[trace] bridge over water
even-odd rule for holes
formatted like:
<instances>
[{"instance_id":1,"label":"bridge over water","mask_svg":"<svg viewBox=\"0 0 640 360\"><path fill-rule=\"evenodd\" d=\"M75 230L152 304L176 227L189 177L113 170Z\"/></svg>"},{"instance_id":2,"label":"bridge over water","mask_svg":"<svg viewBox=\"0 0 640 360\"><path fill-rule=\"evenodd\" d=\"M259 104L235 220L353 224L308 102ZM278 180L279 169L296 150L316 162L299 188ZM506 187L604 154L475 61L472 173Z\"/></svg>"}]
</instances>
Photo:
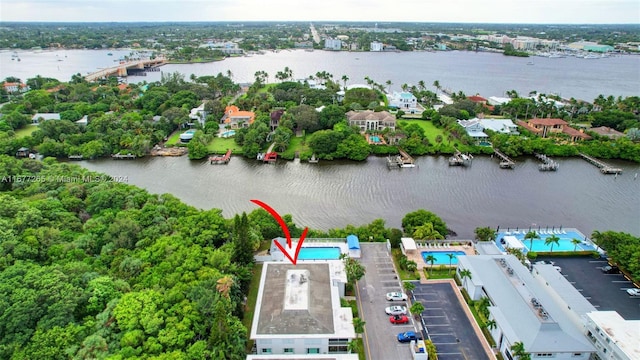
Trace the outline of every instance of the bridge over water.
<instances>
[{"instance_id":1,"label":"bridge over water","mask_svg":"<svg viewBox=\"0 0 640 360\"><path fill-rule=\"evenodd\" d=\"M132 61L122 62L118 65L100 70L89 74L83 77L89 82L92 82L102 78L106 78L112 76L127 77L127 70L130 69L143 70L163 65L167 62L165 58L156 58L154 59L138 60Z\"/></svg>"}]
</instances>

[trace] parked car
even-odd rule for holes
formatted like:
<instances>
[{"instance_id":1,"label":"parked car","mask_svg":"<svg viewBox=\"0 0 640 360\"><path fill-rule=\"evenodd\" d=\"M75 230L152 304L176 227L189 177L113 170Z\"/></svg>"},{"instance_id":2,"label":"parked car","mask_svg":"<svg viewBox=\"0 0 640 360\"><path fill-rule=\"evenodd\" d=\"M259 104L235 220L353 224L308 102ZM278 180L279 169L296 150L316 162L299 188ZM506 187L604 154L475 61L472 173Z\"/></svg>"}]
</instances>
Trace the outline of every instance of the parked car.
<instances>
[{"instance_id":1,"label":"parked car","mask_svg":"<svg viewBox=\"0 0 640 360\"><path fill-rule=\"evenodd\" d=\"M386 315L406 315L407 313L407 308L404 306L392 306L385 308Z\"/></svg>"},{"instance_id":2,"label":"parked car","mask_svg":"<svg viewBox=\"0 0 640 360\"><path fill-rule=\"evenodd\" d=\"M402 343L410 342L410 341L414 340L418 340L418 338L417 334L413 331L406 331L408 332L399 333L397 336L397 340Z\"/></svg>"},{"instance_id":3,"label":"parked car","mask_svg":"<svg viewBox=\"0 0 640 360\"><path fill-rule=\"evenodd\" d=\"M389 318L389 319L392 324L405 324L409 323L409 318L405 315L394 315Z\"/></svg>"},{"instance_id":4,"label":"parked car","mask_svg":"<svg viewBox=\"0 0 640 360\"><path fill-rule=\"evenodd\" d=\"M640 289L638 288L630 288L625 291L631 296L634 297L640 297Z\"/></svg>"},{"instance_id":5,"label":"parked car","mask_svg":"<svg viewBox=\"0 0 640 360\"><path fill-rule=\"evenodd\" d=\"M406 294L399 292L390 292L386 294L386 300L391 301L407 301L408 298Z\"/></svg>"},{"instance_id":6,"label":"parked car","mask_svg":"<svg viewBox=\"0 0 640 360\"><path fill-rule=\"evenodd\" d=\"M608 274L616 274L620 272L618 267L616 266L607 265L603 267L602 268L602 272Z\"/></svg>"}]
</instances>

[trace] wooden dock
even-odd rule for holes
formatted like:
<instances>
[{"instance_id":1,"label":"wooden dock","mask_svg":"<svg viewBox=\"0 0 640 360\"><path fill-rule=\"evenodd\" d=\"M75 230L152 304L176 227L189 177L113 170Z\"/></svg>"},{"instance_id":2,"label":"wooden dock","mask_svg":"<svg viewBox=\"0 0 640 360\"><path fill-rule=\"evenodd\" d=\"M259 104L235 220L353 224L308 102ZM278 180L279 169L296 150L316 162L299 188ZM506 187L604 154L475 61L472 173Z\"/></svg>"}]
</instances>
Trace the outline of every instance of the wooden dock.
<instances>
[{"instance_id":1,"label":"wooden dock","mask_svg":"<svg viewBox=\"0 0 640 360\"><path fill-rule=\"evenodd\" d=\"M128 160L136 159L137 157L136 155L129 153L127 154L113 154L112 153L111 158L115 160L119 160L123 159Z\"/></svg>"},{"instance_id":2,"label":"wooden dock","mask_svg":"<svg viewBox=\"0 0 640 360\"><path fill-rule=\"evenodd\" d=\"M228 149L226 153L223 155L210 156L209 158L210 164L227 164L230 162L232 150Z\"/></svg>"},{"instance_id":3,"label":"wooden dock","mask_svg":"<svg viewBox=\"0 0 640 360\"><path fill-rule=\"evenodd\" d=\"M398 148L399 153L400 153L399 157L400 163L399 167L415 167L415 162L413 158L401 148Z\"/></svg>"},{"instance_id":4,"label":"wooden dock","mask_svg":"<svg viewBox=\"0 0 640 360\"><path fill-rule=\"evenodd\" d=\"M500 168L508 169L512 169L515 165L515 161L511 160L510 158L501 152L497 149L494 148L494 152L500 159Z\"/></svg>"},{"instance_id":5,"label":"wooden dock","mask_svg":"<svg viewBox=\"0 0 640 360\"><path fill-rule=\"evenodd\" d=\"M473 158L473 156L469 154L463 154L456 148L454 154L449 158L448 163L449 161L449 166L465 166L470 165Z\"/></svg>"},{"instance_id":6,"label":"wooden dock","mask_svg":"<svg viewBox=\"0 0 640 360\"><path fill-rule=\"evenodd\" d=\"M70 160L82 160L84 159L83 155L69 155L68 158Z\"/></svg>"},{"instance_id":7,"label":"wooden dock","mask_svg":"<svg viewBox=\"0 0 640 360\"><path fill-rule=\"evenodd\" d=\"M539 170L542 171L555 171L559 168L559 164L544 154L540 154L536 153L535 157L542 162L539 166Z\"/></svg>"},{"instance_id":8,"label":"wooden dock","mask_svg":"<svg viewBox=\"0 0 640 360\"><path fill-rule=\"evenodd\" d=\"M612 167L605 163L599 160L585 154L581 153L579 153L579 155L590 163L599 168L601 173L606 174L618 174L622 173L622 169L620 168L616 168Z\"/></svg>"}]
</instances>

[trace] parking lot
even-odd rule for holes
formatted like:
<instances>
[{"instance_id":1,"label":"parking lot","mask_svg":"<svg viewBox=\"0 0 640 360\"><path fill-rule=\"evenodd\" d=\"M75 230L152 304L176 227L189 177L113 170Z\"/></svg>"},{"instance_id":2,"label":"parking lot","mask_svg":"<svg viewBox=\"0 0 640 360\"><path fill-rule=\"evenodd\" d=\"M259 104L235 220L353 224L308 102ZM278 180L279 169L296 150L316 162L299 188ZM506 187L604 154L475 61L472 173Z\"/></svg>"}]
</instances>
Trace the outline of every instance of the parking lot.
<instances>
[{"instance_id":1,"label":"parking lot","mask_svg":"<svg viewBox=\"0 0 640 360\"><path fill-rule=\"evenodd\" d=\"M389 316L385 314L385 307L393 305L408 305L404 302L396 301L392 302L386 301L385 294L389 292L402 291L401 287L393 266L393 262L385 243L360 243L362 252L361 262L366 268L365 276L358 282L357 296L360 310L360 317L366 322L365 327L364 340L365 354L369 360L387 360L392 359L403 360L412 358L409 345L397 342L397 333L415 330L415 324L411 315L409 324L395 325L390 323Z\"/></svg>"},{"instance_id":2,"label":"parking lot","mask_svg":"<svg viewBox=\"0 0 640 360\"><path fill-rule=\"evenodd\" d=\"M538 260L553 261L556 265L561 267L563 275L573 284L592 305L601 311L612 310L617 311L621 316L627 320L640 320L640 298L635 298L631 297L626 293L626 289L634 287L632 283L621 274L606 274L601 271L602 267L607 265L607 260L594 259L590 257L572 257L568 258L560 257L539 257Z\"/></svg>"},{"instance_id":3,"label":"parking lot","mask_svg":"<svg viewBox=\"0 0 640 360\"><path fill-rule=\"evenodd\" d=\"M489 359L482 344L464 311L463 306L459 301L450 283L440 283L420 284L416 283L416 287L413 293L416 300L421 302L426 309L422 314L423 321L430 337L436 347L439 360L458 360Z\"/></svg>"}]
</instances>

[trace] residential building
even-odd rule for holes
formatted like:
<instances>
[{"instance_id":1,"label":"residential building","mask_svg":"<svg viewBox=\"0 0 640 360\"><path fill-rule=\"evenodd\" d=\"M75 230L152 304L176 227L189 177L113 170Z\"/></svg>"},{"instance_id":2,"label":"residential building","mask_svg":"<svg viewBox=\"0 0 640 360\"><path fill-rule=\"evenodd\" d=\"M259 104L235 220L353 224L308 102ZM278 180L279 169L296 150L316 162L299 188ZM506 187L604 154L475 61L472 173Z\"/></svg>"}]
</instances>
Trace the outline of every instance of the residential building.
<instances>
[{"instance_id":1,"label":"residential building","mask_svg":"<svg viewBox=\"0 0 640 360\"><path fill-rule=\"evenodd\" d=\"M4 82L3 85L4 89L6 92L11 94L16 93L23 93L29 90L29 88L26 84L14 82Z\"/></svg>"},{"instance_id":2,"label":"residential building","mask_svg":"<svg viewBox=\"0 0 640 360\"><path fill-rule=\"evenodd\" d=\"M205 110L205 103L203 102L200 106L191 109L189 116L190 119L197 122L202 126L204 127L206 119L207 114Z\"/></svg>"},{"instance_id":3,"label":"residential building","mask_svg":"<svg viewBox=\"0 0 640 360\"><path fill-rule=\"evenodd\" d=\"M506 97L500 97L492 96L487 99L487 103L490 105L503 105L510 102L513 99Z\"/></svg>"},{"instance_id":4,"label":"residential building","mask_svg":"<svg viewBox=\"0 0 640 360\"><path fill-rule=\"evenodd\" d=\"M472 299L477 300L486 297L489 301L489 320L495 321L495 327L488 329L496 344L497 350L507 359L514 359L510 349L513 344L521 341L525 350L532 358L577 359L588 359L596 350L584 333L585 314L596 310L551 264L535 265L529 270L514 255L478 255L476 256L459 256L458 261L458 277L463 270L469 270L472 276L463 278L463 286Z\"/></svg>"},{"instance_id":5,"label":"residential building","mask_svg":"<svg viewBox=\"0 0 640 360\"><path fill-rule=\"evenodd\" d=\"M343 262L339 260L325 261L298 261L296 265L286 262L265 262L263 266L258 294L258 299L251 329L250 338L255 341L257 355L251 359L262 359L260 355L281 355L276 359L302 359L305 354L348 354L348 342L356 337L351 308L341 306L340 299L344 294L347 278ZM321 359L321 357L313 356L309 359Z\"/></svg>"},{"instance_id":6,"label":"residential building","mask_svg":"<svg viewBox=\"0 0 640 360\"><path fill-rule=\"evenodd\" d=\"M361 88L372 89L372 86L365 84L349 84L351 85L347 85L345 89L341 90L336 93L336 100L340 102L342 102L344 99L346 91L356 88Z\"/></svg>"},{"instance_id":7,"label":"residential building","mask_svg":"<svg viewBox=\"0 0 640 360\"><path fill-rule=\"evenodd\" d=\"M277 109L279 110L275 110L270 113L270 126L272 131L274 131L279 125L280 120L284 113L284 109Z\"/></svg>"},{"instance_id":8,"label":"residential building","mask_svg":"<svg viewBox=\"0 0 640 360\"><path fill-rule=\"evenodd\" d=\"M50 120L60 120L60 114L58 113L36 113L32 118L32 123L34 124L38 124L43 121Z\"/></svg>"},{"instance_id":9,"label":"residential building","mask_svg":"<svg viewBox=\"0 0 640 360\"><path fill-rule=\"evenodd\" d=\"M338 39L334 39L329 38L325 39L325 43L324 48L328 50L341 50L342 48L342 41Z\"/></svg>"},{"instance_id":10,"label":"residential building","mask_svg":"<svg viewBox=\"0 0 640 360\"><path fill-rule=\"evenodd\" d=\"M408 92L393 92L388 98L389 102L389 106L405 112L413 114L418 112L417 103L417 99L412 93Z\"/></svg>"},{"instance_id":11,"label":"residential building","mask_svg":"<svg viewBox=\"0 0 640 360\"><path fill-rule=\"evenodd\" d=\"M387 128L393 131L396 125L396 117L387 111L375 112L371 110L366 110L364 111L350 111L346 113L347 118L349 122L349 126L355 126L359 127L361 132L372 131L381 131Z\"/></svg>"},{"instance_id":12,"label":"residential building","mask_svg":"<svg viewBox=\"0 0 640 360\"><path fill-rule=\"evenodd\" d=\"M75 123L79 125L84 126L88 125L88 115L84 115L81 119L77 120Z\"/></svg>"},{"instance_id":13,"label":"residential building","mask_svg":"<svg viewBox=\"0 0 640 360\"><path fill-rule=\"evenodd\" d=\"M585 326L585 333L595 346L597 350L597 357L601 360L625 360L640 359L640 320L625 320L621 315L614 311L596 311L587 313L587 322Z\"/></svg>"},{"instance_id":14,"label":"residential building","mask_svg":"<svg viewBox=\"0 0 640 360\"><path fill-rule=\"evenodd\" d=\"M318 354L305 354L303 355L296 355L294 360L359 360L358 354L324 354L326 355ZM271 354L272 355L248 355L246 360L283 360L283 356Z\"/></svg>"},{"instance_id":15,"label":"residential building","mask_svg":"<svg viewBox=\"0 0 640 360\"><path fill-rule=\"evenodd\" d=\"M625 136L625 134L614 129L604 126L600 126L602 127L598 127L587 129L601 136L603 136L607 137L611 139L617 139Z\"/></svg>"},{"instance_id":16,"label":"residential building","mask_svg":"<svg viewBox=\"0 0 640 360\"><path fill-rule=\"evenodd\" d=\"M484 130L490 130L499 133L513 135L519 135L518 126L510 119L479 119L479 121L482 126Z\"/></svg>"},{"instance_id":17,"label":"residential building","mask_svg":"<svg viewBox=\"0 0 640 360\"><path fill-rule=\"evenodd\" d=\"M248 111L241 111L238 107L234 105L230 105L225 108L225 113L221 119L221 125L228 126L233 129L244 127L248 127L252 124L255 119L255 113Z\"/></svg>"},{"instance_id":18,"label":"residential building","mask_svg":"<svg viewBox=\"0 0 640 360\"><path fill-rule=\"evenodd\" d=\"M571 141L587 140L592 138L581 130L577 130L569 126L567 122L561 119L553 118L534 118L527 122L523 121L518 121L518 124L528 130L544 138L548 137L551 133L564 133L570 137Z\"/></svg>"},{"instance_id":19,"label":"residential building","mask_svg":"<svg viewBox=\"0 0 640 360\"><path fill-rule=\"evenodd\" d=\"M228 55L236 55L243 54L243 50L239 47L237 43L229 41L223 42L216 42L210 41L205 44L201 46L208 47L212 49L221 51Z\"/></svg>"},{"instance_id":20,"label":"residential building","mask_svg":"<svg viewBox=\"0 0 640 360\"><path fill-rule=\"evenodd\" d=\"M384 46L383 43L376 41L370 43L370 51L374 52L378 52L383 51Z\"/></svg>"},{"instance_id":21,"label":"residential building","mask_svg":"<svg viewBox=\"0 0 640 360\"><path fill-rule=\"evenodd\" d=\"M458 124L459 124L465 129L467 133L474 141L479 142L488 139L488 135L484 132L484 128L479 119L475 118L468 120L457 120Z\"/></svg>"}]
</instances>

